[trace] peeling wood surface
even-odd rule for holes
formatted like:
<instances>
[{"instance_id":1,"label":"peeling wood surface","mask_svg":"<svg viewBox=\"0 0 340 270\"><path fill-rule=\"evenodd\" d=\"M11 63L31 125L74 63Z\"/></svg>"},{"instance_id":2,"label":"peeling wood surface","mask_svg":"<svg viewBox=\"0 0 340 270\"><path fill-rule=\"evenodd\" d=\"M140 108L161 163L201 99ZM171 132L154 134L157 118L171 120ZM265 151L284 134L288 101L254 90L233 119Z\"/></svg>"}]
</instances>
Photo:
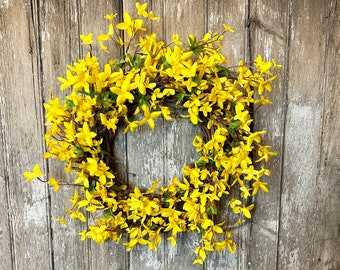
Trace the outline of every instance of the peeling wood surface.
<instances>
[{"instance_id":1,"label":"peeling wood surface","mask_svg":"<svg viewBox=\"0 0 340 270\"><path fill-rule=\"evenodd\" d=\"M122 11L134 11L134 1L90 0L78 1L0 0L0 152L0 202L2 206L0 210L0 269L205 269L311 269L340 270L340 133L339 129L340 105L339 61L340 49L340 5L337 0L285 1L273 0L235 1L212 0L182 1L177 0L147 1L155 13L161 17L161 23L154 23L151 28L169 42L175 32L184 37L192 33L200 37L207 31L221 30L224 22L235 28L235 33L226 35L224 53L234 66L241 58L250 61L260 54L269 60L273 57L285 66L270 95L273 104L256 111L254 127L268 130L264 140L280 153L268 164L273 174L268 178L270 193L256 197L257 206L252 222L234 232L239 248L236 254L231 255L226 252L210 254L204 266L191 265L194 257L192 247L200 239L194 235L183 234L173 250L164 235L161 247L154 253L141 246L127 253L124 247L110 242L100 245L90 241L81 242L77 234L85 225L75 224L65 227L53 221L62 215L66 199L72 196L73 190L67 188L55 193L42 184L26 184L22 176L23 171L31 169L33 164L39 162L50 175L64 177L62 164L43 160L41 156L43 152L44 114L42 104L50 98L49 88L56 95L59 84L55 77L64 76L66 66L86 54L80 43L78 35L91 32L95 35L106 27L105 14L115 12L122 16ZM119 136L115 146L119 156L119 166L125 170L130 183L147 187L157 178L165 185L173 176L180 175L182 165L191 161L196 155L191 143L197 129L183 120L169 122L158 119L154 133L145 127L133 135ZM112 48L117 56L120 52Z\"/></svg>"}]
</instances>

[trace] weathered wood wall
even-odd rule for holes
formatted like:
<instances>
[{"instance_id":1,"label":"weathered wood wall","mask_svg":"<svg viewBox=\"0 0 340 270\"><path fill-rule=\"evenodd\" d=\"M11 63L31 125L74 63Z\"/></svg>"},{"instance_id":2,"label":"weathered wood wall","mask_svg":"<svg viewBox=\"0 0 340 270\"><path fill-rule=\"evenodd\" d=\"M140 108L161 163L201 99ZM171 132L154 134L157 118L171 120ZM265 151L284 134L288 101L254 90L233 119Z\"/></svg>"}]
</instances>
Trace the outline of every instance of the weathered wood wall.
<instances>
[{"instance_id":1,"label":"weathered wood wall","mask_svg":"<svg viewBox=\"0 0 340 270\"><path fill-rule=\"evenodd\" d=\"M79 42L80 33L98 33L106 23L103 17L106 13L134 10L134 2L125 0L69 1L45 0L0 0L0 220L0 269L262 269L340 269L340 131L339 124L340 110L339 55L340 33L339 2L335 0L284 1L280 0L179 0L147 1L163 21L152 29L168 40L175 31L184 36L190 33L200 36L207 31L220 30L223 22L232 25L236 33L226 39L224 53L234 66L241 59L251 60L259 53L269 60L273 57L285 66L271 96L274 104L256 111L256 127L268 129L265 140L280 153L270 163L272 174L269 180L270 194L257 196L257 206L253 221L235 232L239 249L236 254L231 255L226 252L211 255L204 266L192 266L193 253L191 247L198 240L192 235L183 235L175 249L171 249L166 241L156 254L140 247L127 254L122 246L109 243L99 245L89 241L81 242L77 234L82 225L63 226L53 221L61 215L66 199L71 196L72 190L66 188L56 194L42 184L26 184L21 174L37 162L44 165L44 170L55 176L63 176L62 164L42 161L43 151L44 115L42 103L49 98L49 88L58 89L57 76L63 76L67 65L85 54ZM137 135L121 138L119 144L122 162L136 177L129 175L129 180L143 186L155 178L167 179L180 173L181 165L195 156L190 145L195 129L185 121L166 123L160 120L156 131L141 130Z\"/></svg>"}]
</instances>

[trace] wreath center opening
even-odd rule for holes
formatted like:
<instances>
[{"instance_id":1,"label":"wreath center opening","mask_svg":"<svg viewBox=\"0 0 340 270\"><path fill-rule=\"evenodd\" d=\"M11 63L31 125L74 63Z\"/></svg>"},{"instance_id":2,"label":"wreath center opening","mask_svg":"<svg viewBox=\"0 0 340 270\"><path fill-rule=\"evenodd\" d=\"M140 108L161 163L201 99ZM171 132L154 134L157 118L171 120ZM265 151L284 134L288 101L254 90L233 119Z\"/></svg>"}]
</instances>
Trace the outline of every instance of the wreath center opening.
<instances>
[{"instance_id":1,"label":"wreath center opening","mask_svg":"<svg viewBox=\"0 0 340 270\"><path fill-rule=\"evenodd\" d=\"M172 178L176 177L180 179L183 173L183 166L191 163L200 157L192 144L193 139L199 131L198 126L194 126L186 119L180 117L176 117L166 121L164 118L155 119L155 128L152 130L146 125L140 127L133 133L128 132L125 136L120 132L117 133L114 144L115 154L114 152L115 160L120 172L126 179L130 188L132 190L134 185L145 191L149 188L154 180L158 180L162 186L170 184Z\"/></svg>"}]
</instances>

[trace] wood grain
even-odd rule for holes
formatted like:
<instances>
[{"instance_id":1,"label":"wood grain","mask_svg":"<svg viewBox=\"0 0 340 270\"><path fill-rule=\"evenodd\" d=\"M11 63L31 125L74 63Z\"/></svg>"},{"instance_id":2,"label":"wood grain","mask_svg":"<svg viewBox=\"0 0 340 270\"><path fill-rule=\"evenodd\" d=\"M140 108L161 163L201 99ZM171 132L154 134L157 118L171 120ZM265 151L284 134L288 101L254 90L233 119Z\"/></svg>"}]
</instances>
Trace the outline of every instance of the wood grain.
<instances>
[{"instance_id":1,"label":"wood grain","mask_svg":"<svg viewBox=\"0 0 340 270\"><path fill-rule=\"evenodd\" d=\"M0 156L0 186L2 187L0 190L0 203L2 206L0 209L0 248L1 254L5 254L3 260L0 260L0 269L11 269L14 261L13 250L11 217L9 210L9 192L13 185L10 185L8 172L9 152L9 147L7 143L8 121L7 113L8 109L7 102L7 98L5 98L5 91L7 92L10 88L10 81L7 79L4 71L6 67L9 69L9 62L0 69L0 152L2 153ZM8 24L7 23L7 16L2 15L0 18L0 43L3 44L5 40L11 38ZM7 59L10 53L7 45L4 49L0 50L0 59ZM9 8L3 4L0 8L1 15L6 11Z\"/></svg>"},{"instance_id":2,"label":"wood grain","mask_svg":"<svg viewBox=\"0 0 340 270\"><path fill-rule=\"evenodd\" d=\"M207 3L207 30L213 33L216 31L221 32L223 31L223 24L230 25L234 31L233 33L227 32L224 37L222 52L226 58L225 66L235 70L240 60L248 61L249 55L248 46L249 40L248 35L248 31L246 27L248 14L248 1L223 1L209 0ZM250 223L232 231L233 237L238 247L237 255L235 254L230 254L226 249L221 253L216 252L208 255L209 256L206 265L207 269L245 269L248 265L248 246ZM233 214L231 212L227 207L227 201L223 201L220 206L221 208L221 220L229 220L228 216Z\"/></svg>"},{"instance_id":3,"label":"wood grain","mask_svg":"<svg viewBox=\"0 0 340 270\"><path fill-rule=\"evenodd\" d=\"M316 210L318 214L317 220L317 224L312 224L315 230L311 244L314 248L316 256L315 267L320 267L320 269L336 269L340 268L340 262L338 256L340 249L340 238L339 231L340 217L339 213L340 205L340 141L340 133L338 120L340 115L340 103L339 98L340 94L340 90L338 77L340 72L339 65L340 58L339 57L340 48L339 44L340 36L340 6L334 1L330 1L328 8L328 13L324 18L326 22L325 67L324 71L323 96L323 108L322 127L320 152L319 171L316 181L315 193L318 194L316 205Z\"/></svg>"},{"instance_id":4,"label":"wood grain","mask_svg":"<svg viewBox=\"0 0 340 270\"><path fill-rule=\"evenodd\" d=\"M57 1L45 1L39 3L38 10L39 25L41 34L40 38L41 46L41 57L42 85L41 94L46 102L50 99L55 97L64 98L66 93L59 91L60 83L56 78L65 76L67 65L72 63L80 58L79 23L79 12L77 3L74 1L67 2ZM65 198L72 198L74 191L73 187L62 186L59 192L50 191L51 205L50 207L53 243L52 241L53 259L53 264L56 269L84 269L89 268L89 263L88 252L89 248L87 242L81 242L77 233L86 228L86 224L81 224L77 222L71 221L69 227L55 222L55 219L62 217L65 212L65 207L70 207L70 203ZM48 162L48 176L60 180L70 182L74 180L71 176L65 174L64 169L64 164L51 158ZM52 97L49 91L50 88L52 91Z\"/></svg>"},{"instance_id":5,"label":"wood grain","mask_svg":"<svg viewBox=\"0 0 340 270\"><path fill-rule=\"evenodd\" d=\"M254 122L254 128L257 130L268 130L263 137L263 145L272 145L273 151L277 151L278 155L271 159L268 164L256 164L259 169L261 165L265 165L271 169L271 175L264 180L269 182L268 186L269 190L268 194L260 192L256 199L256 207L254 217L251 228L251 241L249 243L249 249L253 251L249 253L249 263L253 269L275 269L277 264L278 240L280 213L281 182L284 135L286 111L287 79L285 75L288 69L286 60L288 55L288 37L286 33L289 28L289 4L283 1L281 2L265 1L253 1L250 7L249 21L250 31L250 48L252 60L256 58L258 54L262 55L266 61L271 61L272 57L279 63L283 65L283 69L279 73L279 78L273 84L273 92L268 94L268 98L274 103L260 108L255 107Z\"/></svg>"},{"instance_id":6,"label":"wood grain","mask_svg":"<svg viewBox=\"0 0 340 270\"><path fill-rule=\"evenodd\" d=\"M334 208L337 204L331 206L329 198L334 198L333 192L335 187L333 183L338 182L339 175L332 180L322 177L320 164L324 164L323 169L333 168L325 163L326 145L321 142L328 138L328 132L335 132L324 129L324 115L328 108L329 97L337 92L336 87L332 89L325 88L327 81L324 77L329 69L325 69L325 60L329 59L329 65L335 55L329 54L329 34L335 25L330 25L330 12L335 3L331 1L320 2L316 1L295 3L292 7L292 21L289 54L289 75L288 102L285 134L283 182L279 236L279 246L278 267L282 269L334 269L339 265L334 264L337 259L329 258L332 248L325 252L319 247L326 243L324 234L330 230L329 218L333 220L333 215L337 216L338 221L339 211ZM334 211L329 217L324 213L325 203ZM339 236L328 241L328 245L332 243L333 247L338 247ZM311 32L309 26L313 26L313 30Z\"/></svg>"},{"instance_id":7,"label":"wood grain","mask_svg":"<svg viewBox=\"0 0 340 270\"><path fill-rule=\"evenodd\" d=\"M167 42L171 42L173 33L178 33L183 44L187 44L187 38L189 34L193 34L199 39L204 36L206 15L205 12L205 1L200 0L194 1L168 1L164 1L163 12L163 20L164 28L163 37ZM174 119L172 123L166 126L165 133L165 143L166 147L165 158L165 176L169 183L170 179L176 176L180 178L182 174L183 165L189 163L195 159L195 150L192 145L192 141L197 131L187 120ZM194 250L199 243L199 235L191 234L181 234L176 246L172 247L169 241L165 242L165 247L167 256L165 262L167 269L177 269L179 264L184 269L202 269L201 265L193 265L192 263L195 258Z\"/></svg>"},{"instance_id":8,"label":"wood grain","mask_svg":"<svg viewBox=\"0 0 340 270\"><path fill-rule=\"evenodd\" d=\"M39 50L37 50L37 42L36 28L32 21L32 12L29 1L13 1L5 3L1 6L1 35L2 39L1 68L1 104L2 139L5 144L3 149L4 175L1 180L6 182L4 188L7 202L7 213L5 217L10 219L9 225L7 222L7 233L11 234L5 238L10 239L10 245L1 250L1 254L7 254L11 260L10 264L6 258L3 263L10 268L19 269L35 269L39 266L46 269L51 268L51 254L47 192L46 185L31 185L24 182L22 172L31 170L33 159L43 167L42 156L43 146L41 136L43 129L43 117L41 105L42 101L39 92ZM16 17L15 23L11 22Z\"/></svg>"}]
</instances>

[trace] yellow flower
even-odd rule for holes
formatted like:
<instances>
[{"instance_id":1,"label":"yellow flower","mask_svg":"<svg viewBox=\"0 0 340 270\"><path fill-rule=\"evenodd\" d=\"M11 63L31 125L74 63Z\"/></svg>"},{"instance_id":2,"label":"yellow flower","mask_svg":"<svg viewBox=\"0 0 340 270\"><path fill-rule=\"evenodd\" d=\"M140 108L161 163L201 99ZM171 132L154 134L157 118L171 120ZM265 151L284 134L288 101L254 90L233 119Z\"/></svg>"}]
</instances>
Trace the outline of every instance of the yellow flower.
<instances>
[{"instance_id":1,"label":"yellow flower","mask_svg":"<svg viewBox=\"0 0 340 270\"><path fill-rule=\"evenodd\" d=\"M66 75L66 79L61 77L58 77L58 80L62 82L62 85L60 86L60 90L64 90L74 85L78 80L78 76L71 74L73 73L69 70L67 70Z\"/></svg>"},{"instance_id":2,"label":"yellow flower","mask_svg":"<svg viewBox=\"0 0 340 270\"><path fill-rule=\"evenodd\" d=\"M102 50L106 52L109 52L107 48L107 46L103 45L103 41L106 41L112 36L108 34L101 34L97 36L97 40L100 47L100 50Z\"/></svg>"},{"instance_id":3,"label":"yellow flower","mask_svg":"<svg viewBox=\"0 0 340 270\"><path fill-rule=\"evenodd\" d=\"M33 172L24 172L24 174L23 174L26 179L26 182L28 182L38 178L44 176L44 174L42 174L40 168L38 164L35 164L33 168Z\"/></svg>"},{"instance_id":4,"label":"yellow flower","mask_svg":"<svg viewBox=\"0 0 340 270\"><path fill-rule=\"evenodd\" d=\"M78 219L82 222L86 222L86 218L85 217L81 212L77 211L73 212L70 214L71 219Z\"/></svg>"},{"instance_id":5,"label":"yellow flower","mask_svg":"<svg viewBox=\"0 0 340 270\"><path fill-rule=\"evenodd\" d=\"M67 225L67 222L64 217L60 217L62 218L58 218L54 221L59 222L64 225Z\"/></svg>"},{"instance_id":6,"label":"yellow flower","mask_svg":"<svg viewBox=\"0 0 340 270\"><path fill-rule=\"evenodd\" d=\"M127 12L124 12L123 15L123 22L120 23L116 25L116 28L121 30L125 30L127 34L129 37L133 37L138 30L145 31L146 29L142 27L143 25L143 20L139 19L132 20L130 16Z\"/></svg>"},{"instance_id":7,"label":"yellow flower","mask_svg":"<svg viewBox=\"0 0 340 270\"><path fill-rule=\"evenodd\" d=\"M87 158L86 170L89 172L90 176L98 175L97 174L98 168L98 164L96 159L91 158Z\"/></svg>"},{"instance_id":8,"label":"yellow flower","mask_svg":"<svg viewBox=\"0 0 340 270\"><path fill-rule=\"evenodd\" d=\"M274 156L277 155L277 152L272 152L268 150L272 147L270 146L265 146L259 145L258 154L261 157L254 162L259 162L263 160L266 162L268 161L270 156Z\"/></svg>"},{"instance_id":9,"label":"yellow flower","mask_svg":"<svg viewBox=\"0 0 340 270\"><path fill-rule=\"evenodd\" d=\"M60 183L53 178L50 178L48 182L48 185L49 183L52 187L53 185L54 191L58 191L60 187L59 184Z\"/></svg>"},{"instance_id":10,"label":"yellow flower","mask_svg":"<svg viewBox=\"0 0 340 270\"><path fill-rule=\"evenodd\" d=\"M167 240L171 242L172 247L176 246L177 242L175 237L168 237Z\"/></svg>"},{"instance_id":11,"label":"yellow flower","mask_svg":"<svg viewBox=\"0 0 340 270\"><path fill-rule=\"evenodd\" d=\"M139 121L133 121L131 122L127 120L126 119L127 125L123 131L124 134L128 132L130 130L131 132L135 132L139 125Z\"/></svg>"},{"instance_id":12,"label":"yellow flower","mask_svg":"<svg viewBox=\"0 0 340 270\"><path fill-rule=\"evenodd\" d=\"M79 128L79 132L76 135L76 137L86 144L91 147L93 146L93 141L92 139L98 134L94 133L96 132L90 131L90 129L87 122L86 121L83 125L83 128Z\"/></svg>"},{"instance_id":13,"label":"yellow flower","mask_svg":"<svg viewBox=\"0 0 340 270\"><path fill-rule=\"evenodd\" d=\"M87 231L86 230L82 230L82 231L78 233L80 236L80 240L83 241L87 238L86 237Z\"/></svg>"},{"instance_id":14,"label":"yellow flower","mask_svg":"<svg viewBox=\"0 0 340 270\"><path fill-rule=\"evenodd\" d=\"M111 22L112 22L116 16L118 14L114 13L112 14L108 14L103 17L107 19Z\"/></svg>"},{"instance_id":15,"label":"yellow flower","mask_svg":"<svg viewBox=\"0 0 340 270\"><path fill-rule=\"evenodd\" d=\"M135 2L137 3L135 4L137 9L138 15L140 15L144 17L148 17L148 12L147 14L146 9L148 5L148 3L140 4L139 2Z\"/></svg>"},{"instance_id":16,"label":"yellow flower","mask_svg":"<svg viewBox=\"0 0 340 270\"><path fill-rule=\"evenodd\" d=\"M194 260L197 262L195 263L203 264L203 260L204 262L206 258L206 253L203 247L200 246L195 249L195 253L198 254L201 259Z\"/></svg>"},{"instance_id":17,"label":"yellow flower","mask_svg":"<svg viewBox=\"0 0 340 270\"><path fill-rule=\"evenodd\" d=\"M142 108L144 111L144 118L140 121L140 125L144 125L147 121L149 126L153 131L154 127L154 119L160 116L163 113L160 111L150 112L149 108L146 106L142 106Z\"/></svg>"},{"instance_id":18,"label":"yellow flower","mask_svg":"<svg viewBox=\"0 0 340 270\"><path fill-rule=\"evenodd\" d=\"M116 38L116 41L119 45L121 47L125 44L126 44L123 39L123 38L119 36L119 37Z\"/></svg>"},{"instance_id":19,"label":"yellow flower","mask_svg":"<svg viewBox=\"0 0 340 270\"><path fill-rule=\"evenodd\" d=\"M223 24L224 29L227 33L229 31L230 32L234 32L234 31L231 26L227 25L228 24Z\"/></svg>"},{"instance_id":20,"label":"yellow flower","mask_svg":"<svg viewBox=\"0 0 340 270\"><path fill-rule=\"evenodd\" d=\"M179 40L179 36L176 32L175 34L174 32L173 37L172 43L173 41L177 46L181 46L182 44L183 43Z\"/></svg>"},{"instance_id":21,"label":"yellow flower","mask_svg":"<svg viewBox=\"0 0 340 270\"><path fill-rule=\"evenodd\" d=\"M256 66L259 70L260 71L266 73L267 73L271 66L272 66L272 62L267 62L263 61L262 56L259 54L255 60L254 61L254 62Z\"/></svg>"},{"instance_id":22,"label":"yellow flower","mask_svg":"<svg viewBox=\"0 0 340 270\"><path fill-rule=\"evenodd\" d=\"M74 180L74 184L78 184L83 183L84 187L87 188L89 187L89 182L88 175L86 175L82 170L81 172L77 172L75 173L79 176Z\"/></svg>"},{"instance_id":23,"label":"yellow flower","mask_svg":"<svg viewBox=\"0 0 340 270\"><path fill-rule=\"evenodd\" d=\"M80 37L83 41L82 44L86 44L91 45L93 43L93 39L91 38L93 38L93 34L91 33L90 33L87 35L81 34Z\"/></svg>"},{"instance_id":24,"label":"yellow flower","mask_svg":"<svg viewBox=\"0 0 340 270\"><path fill-rule=\"evenodd\" d=\"M276 63L276 62L272 57L272 60L273 68L280 69L282 68L282 65Z\"/></svg>"},{"instance_id":25,"label":"yellow flower","mask_svg":"<svg viewBox=\"0 0 340 270\"><path fill-rule=\"evenodd\" d=\"M201 103L199 99L197 98L193 98L190 100L186 101L183 105L183 106L188 108L188 112L190 116L190 121L195 125L197 125L199 121L200 120L198 116L199 112L199 107Z\"/></svg>"},{"instance_id":26,"label":"yellow flower","mask_svg":"<svg viewBox=\"0 0 340 270\"><path fill-rule=\"evenodd\" d=\"M252 196L253 194L253 196L258 193L259 188L265 192L268 193L269 191L267 187L265 186L269 183L265 182L261 182L260 180L256 180L252 185L254 189L253 192Z\"/></svg>"},{"instance_id":27,"label":"yellow flower","mask_svg":"<svg viewBox=\"0 0 340 270\"><path fill-rule=\"evenodd\" d=\"M114 117L107 119L105 115L106 114L100 113L100 115L101 123L109 129L110 129L114 132L116 131L118 122L120 120L116 117Z\"/></svg>"},{"instance_id":28,"label":"yellow flower","mask_svg":"<svg viewBox=\"0 0 340 270\"><path fill-rule=\"evenodd\" d=\"M121 83L121 87L113 86L110 89L113 93L118 95L116 102L117 106L122 105L124 104L127 99L130 103L131 102L134 100L134 95L130 92L131 90L131 82L129 78L125 78Z\"/></svg>"},{"instance_id":29,"label":"yellow flower","mask_svg":"<svg viewBox=\"0 0 340 270\"><path fill-rule=\"evenodd\" d=\"M153 11L150 11L148 14L149 19L155 21L160 19L160 18L155 16Z\"/></svg>"}]
</instances>

